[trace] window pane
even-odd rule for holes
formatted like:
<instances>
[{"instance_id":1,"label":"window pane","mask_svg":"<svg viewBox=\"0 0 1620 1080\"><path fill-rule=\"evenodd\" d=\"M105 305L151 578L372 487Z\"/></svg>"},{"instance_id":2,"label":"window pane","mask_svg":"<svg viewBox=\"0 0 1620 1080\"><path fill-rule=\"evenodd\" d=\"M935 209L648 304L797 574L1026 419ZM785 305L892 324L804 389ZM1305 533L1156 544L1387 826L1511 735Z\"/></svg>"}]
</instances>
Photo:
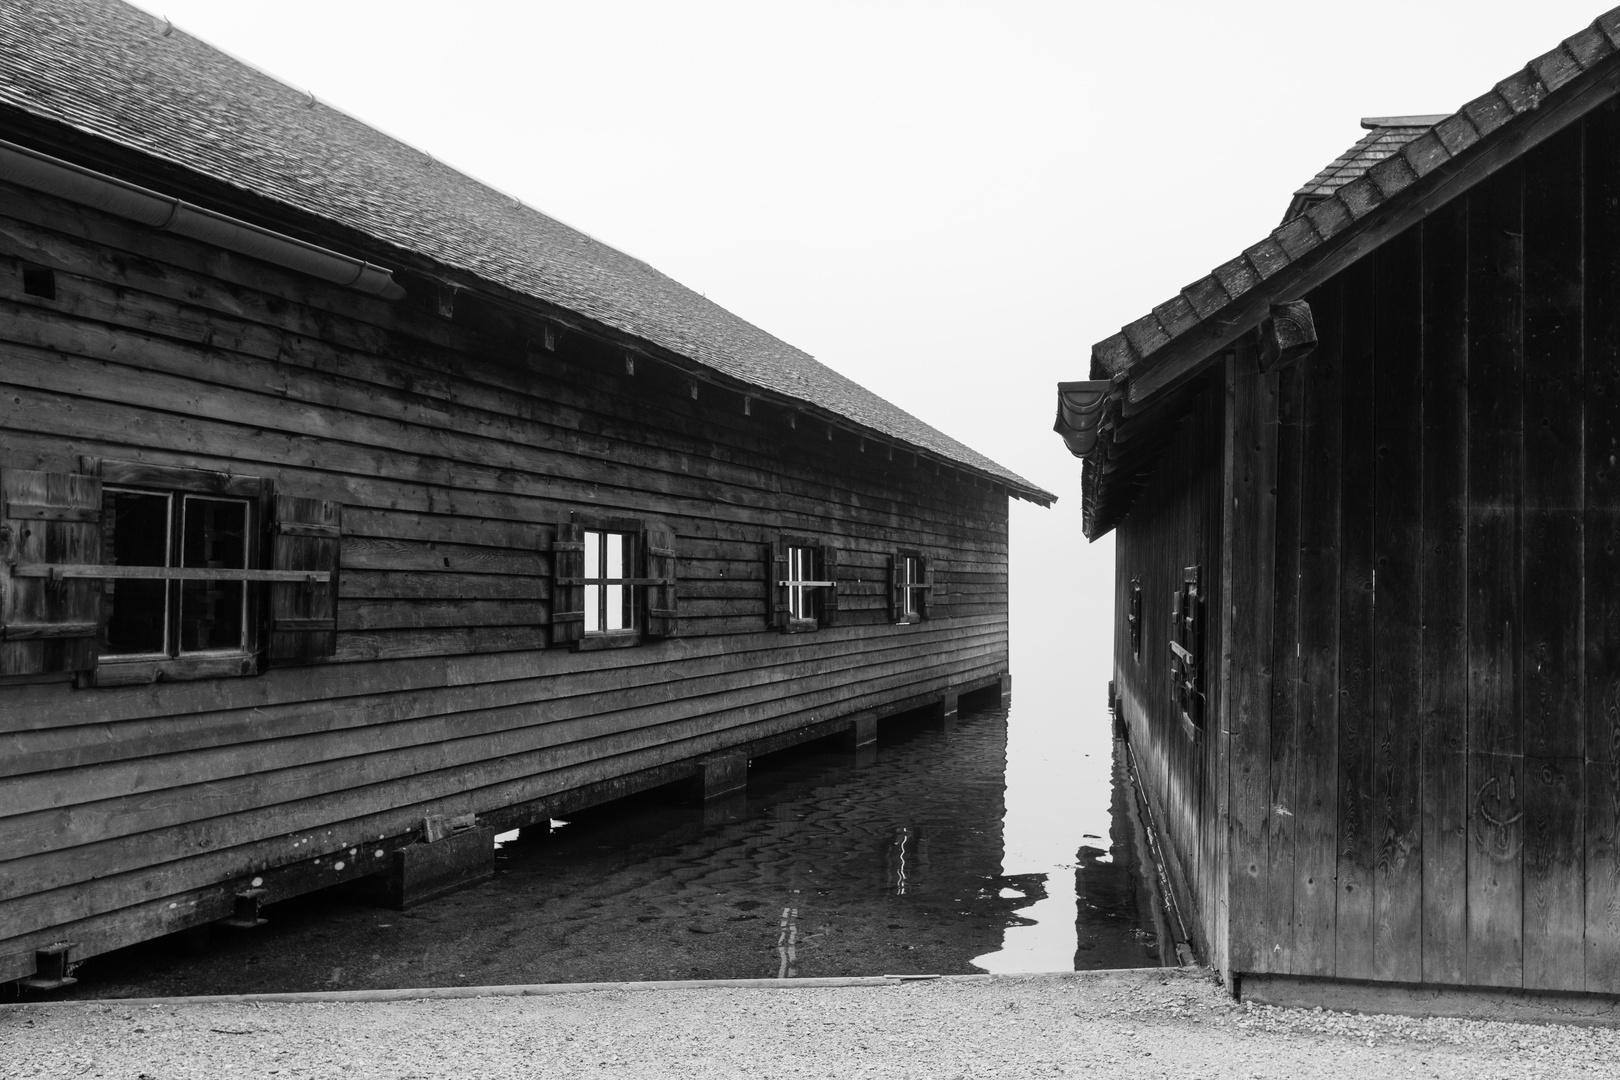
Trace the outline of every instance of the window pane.
<instances>
[{"instance_id":1,"label":"window pane","mask_svg":"<svg viewBox=\"0 0 1620 1080\"><path fill-rule=\"evenodd\" d=\"M807 580L806 568L808 548L790 547L788 553L788 580L794 582ZM789 613L792 618L798 619L807 618L805 589L798 586L791 586L788 591L789 595Z\"/></svg>"},{"instance_id":2,"label":"window pane","mask_svg":"<svg viewBox=\"0 0 1620 1080\"><path fill-rule=\"evenodd\" d=\"M587 529L584 533L584 577L588 579L602 577L601 562L601 543L602 533Z\"/></svg>"},{"instance_id":3,"label":"window pane","mask_svg":"<svg viewBox=\"0 0 1620 1080\"><path fill-rule=\"evenodd\" d=\"M103 493L104 562L127 566L168 566L170 515L170 495L108 490ZM107 617L100 651L107 656L159 654L167 652L168 584L163 581L149 581L108 579L104 584L104 601Z\"/></svg>"},{"instance_id":4,"label":"window pane","mask_svg":"<svg viewBox=\"0 0 1620 1080\"><path fill-rule=\"evenodd\" d=\"M182 581L181 586L181 652L237 650L244 648L245 581ZM247 504L241 501L194 497L184 498L182 557L181 566L241 569L247 568Z\"/></svg>"},{"instance_id":5,"label":"window pane","mask_svg":"<svg viewBox=\"0 0 1620 1080\"><path fill-rule=\"evenodd\" d=\"M601 585L585 585L584 592L584 632L591 633L601 631Z\"/></svg>"},{"instance_id":6,"label":"window pane","mask_svg":"<svg viewBox=\"0 0 1620 1080\"><path fill-rule=\"evenodd\" d=\"M621 585L604 586L605 596L604 602L605 608L606 622L605 629L611 631L626 629L624 595L625 587Z\"/></svg>"},{"instance_id":7,"label":"window pane","mask_svg":"<svg viewBox=\"0 0 1620 1080\"><path fill-rule=\"evenodd\" d=\"M605 571L603 576L607 578L624 578L626 538L626 534L607 532L604 536L605 544Z\"/></svg>"}]
</instances>

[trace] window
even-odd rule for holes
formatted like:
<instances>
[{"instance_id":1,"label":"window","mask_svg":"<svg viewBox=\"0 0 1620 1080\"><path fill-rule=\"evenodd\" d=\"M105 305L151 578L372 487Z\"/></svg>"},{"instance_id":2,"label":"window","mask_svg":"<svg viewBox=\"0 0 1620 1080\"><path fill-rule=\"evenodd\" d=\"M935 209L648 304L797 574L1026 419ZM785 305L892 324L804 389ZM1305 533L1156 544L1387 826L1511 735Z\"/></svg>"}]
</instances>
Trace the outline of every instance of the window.
<instances>
[{"instance_id":1,"label":"window","mask_svg":"<svg viewBox=\"0 0 1620 1080\"><path fill-rule=\"evenodd\" d=\"M813 539L781 536L771 547L767 596L770 601L768 613L771 622L785 632L804 632L835 624L838 609L837 580L838 553L835 547Z\"/></svg>"},{"instance_id":2,"label":"window","mask_svg":"<svg viewBox=\"0 0 1620 1080\"><path fill-rule=\"evenodd\" d=\"M583 531L584 554L584 635L633 632L637 629L636 584L644 584L627 573L627 568L635 566L635 537L627 532L587 529Z\"/></svg>"},{"instance_id":3,"label":"window","mask_svg":"<svg viewBox=\"0 0 1620 1080\"><path fill-rule=\"evenodd\" d=\"M921 621L926 618L931 585L931 576L927 558L916 551L899 551L891 554L891 617L895 624L907 624Z\"/></svg>"},{"instance_id":4,"label":"window","mask_svg":"<svg viewBox=\"0 0 1620 1080\"><path fill-rule=\"evenodd\" d=\"M10 587L0 592L0 674L78 673L83 684L115 685L257 672L260 661L297 662L334 655L341 504L314 499L270 495L269 486L257 478L187 468L87 459L80 474L0 469L0 535L14 536Z\"/></svg>"},{"instance_id":5,"label":"window","mask_svg":"<svg viewBox=\"0 0 1620 1080\"><path fill-rule=\"evenodd\" d=\"M631 519L583 519L572 513L567 521L560 523L552 547L552 595L550 619L552 642L583 650L639 644L643 638L675 637L679 631L674 531L668 526Z\"/></svg>"},{"instance_id":6,"label":"window","mask_svg":"<svg viewBox=\"0 0 1620 1080\"><path fill-rule=\"evenodd\" d=\"M789 618L796 620L814 620L817 616L815 598L818 578L815 571L816 548L804 546L788 546L787 551L787 563L786 580Z\"/></svg>"},{"instance_id":7,"label":"window","mask_svg":"<svg viewBox=\"0 0 1620 1080\"><path fill-rule=\"evenodd\" d=\"M98 646L102 660L167 658L196 655L245 654L251 647L247 580L202 574L196 576L107 578L103 586L103 624ZM102 503L103 566L238 571L249 570L254 513L250 500L103 486Z\"/></svg>"},{"instance_id":8,"label":"window","mask_svg":"<svg viewBox=\"0 0 1620 1080\"><path fill-rule=\"evenodd\" d=\"M1174 589L1170 638L1172 695L1178 709L1184 732L1195 740L1203 730L1205 701L1203 669L1204 616L1205 608L1200 588L1200 567L1185 568L1182 583Z\"/></svg>"}]
</instances>

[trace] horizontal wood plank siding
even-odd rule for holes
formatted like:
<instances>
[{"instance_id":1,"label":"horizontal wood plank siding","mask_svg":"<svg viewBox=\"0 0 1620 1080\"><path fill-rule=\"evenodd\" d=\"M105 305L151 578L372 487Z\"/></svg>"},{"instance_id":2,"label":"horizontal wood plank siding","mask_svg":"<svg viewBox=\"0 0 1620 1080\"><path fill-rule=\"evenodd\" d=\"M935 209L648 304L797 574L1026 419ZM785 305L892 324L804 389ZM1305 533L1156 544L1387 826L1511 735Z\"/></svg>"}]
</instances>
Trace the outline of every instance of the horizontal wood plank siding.
<instances>
[{"instance_id":1,"label":"horizontal wood plank siding","mask_svg":"<svg viewBox=\"0 0 1620 1080\"><path fill-rule=\"evenodd\" d=\"M1007 492L997 484L761 402L706 384L694 400L685 378L652 362L627 372L621 351L568 331L545 351L518 316L469 301L447 318L419 298L387 304L8 186L0 226L0 467L74 473L102 459L260 476L281 493L343 504L335 656L243 677L87 689L50 679L0 686L0 981L29 973L33 949L70 932L84 956L223 914L231 891L252 875L412 832L426 813L487 813L902 703L997 679L1007 671ZM593 653L550 646L555 526L571 513L655 522L674 534L679 612L675 636ZM813 633L784 635L767 624L766 551L785 532L839 548L838 621ZM888 609L889 558L898 547L927 556L936 582L926 621L896 627ZM54 299L23 291L23 263L56 272Z\"/></svg>"}]
</instances>

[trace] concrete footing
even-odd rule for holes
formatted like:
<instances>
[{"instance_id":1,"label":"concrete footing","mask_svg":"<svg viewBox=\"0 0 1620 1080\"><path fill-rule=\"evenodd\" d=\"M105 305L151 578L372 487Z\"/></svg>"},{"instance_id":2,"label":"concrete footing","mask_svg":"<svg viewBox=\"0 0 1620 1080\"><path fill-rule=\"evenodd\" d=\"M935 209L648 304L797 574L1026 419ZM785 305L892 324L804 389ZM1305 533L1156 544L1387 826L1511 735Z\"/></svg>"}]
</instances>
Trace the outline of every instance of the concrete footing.
<instances>
[{"instance_id":1,"label":"concrete footing","mask_svg":"<svg viewBox=\"0 0 1620 1080\"><path fill-rule=\"evenodd\" d=\"M494 829L474 828L450 834L434 842L409 845L391 852L392 867L367 880L372 901L400 911L491 877L494 871Z\"/></svg>"},{"instance_id":2,"label":"concrete footing","mask_svg":"<svg viewBox=\"0 0 1620 1080\"><path fill-rule=\"evenodd\" d=\"M706 802L746 792L749 758L746 753L736 752L717 755L703 759L698 764L696 778L700 788L700 796Z\"/></svg>"},{"instance_id":3,"label":"concrete footing","mask_svg":"<svg viewBox=\"0 0 1620 1080\"><path fill-rule=\"evenodd\" d=\"M876 715L870 715L856 718L843 735L843 741L846 746L852 749L858 749L875 744L877 737L878 721Z\"/></svg>"}]
</instances>

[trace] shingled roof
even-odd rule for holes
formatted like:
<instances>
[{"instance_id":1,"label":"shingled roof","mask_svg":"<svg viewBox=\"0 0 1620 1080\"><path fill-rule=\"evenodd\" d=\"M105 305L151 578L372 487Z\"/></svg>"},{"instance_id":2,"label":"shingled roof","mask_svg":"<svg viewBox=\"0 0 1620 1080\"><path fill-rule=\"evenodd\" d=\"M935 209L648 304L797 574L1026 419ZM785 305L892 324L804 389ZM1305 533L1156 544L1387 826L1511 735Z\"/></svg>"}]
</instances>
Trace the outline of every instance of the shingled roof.
<instances>
[{"instance_id":1,"label":"shingled roof","mask_svg":"<svg viewBox=\"0 0 1620 1080\"><path fill-rule=\"evenodd\" d=\"M1338 189L1362 176L1379 162L1400 151L1405 145L1431 129L1434 125L1447 118L1447 114L1362 118L1361 126L1369 132L1296 191L1283 218L1284 223L1334 194Z\"/></svg>"},{"instance_id":2,"label":"shingled roof","mask_svg":"<svg viewBox=\"0 0 1620 1080\"><path fill-rule=\"evenodd\" d=\"M1287 219L1267 237L1092 348L1090 382L1060 383L1057 431L1084 462L1083 491L1085 534L1095 540L1118 524L1153 469L1176 424L1190 406L1193 381L1219 361L1227 348L1286 306L1545 139L1620 92L1620 11L1617 7L1449 116L1444 116L1382 158L1361 168L1347 161L1353 173L1298 216Z\"/></svg>"},{"instance_id":3,"label":"shingled roof","mask_svg":"<svg viewBox=\"0 0 1620 1080\"><path fill-rule=\"evenodd\" d=\"M1012 494L1045 504L1054 496L642 262L587 236L118 0L22 0L0 6L0 105L60 123L367 236L383 244L570 312L695 362L703 368L1003 483Z\"/></svg>"}]
</instances>

